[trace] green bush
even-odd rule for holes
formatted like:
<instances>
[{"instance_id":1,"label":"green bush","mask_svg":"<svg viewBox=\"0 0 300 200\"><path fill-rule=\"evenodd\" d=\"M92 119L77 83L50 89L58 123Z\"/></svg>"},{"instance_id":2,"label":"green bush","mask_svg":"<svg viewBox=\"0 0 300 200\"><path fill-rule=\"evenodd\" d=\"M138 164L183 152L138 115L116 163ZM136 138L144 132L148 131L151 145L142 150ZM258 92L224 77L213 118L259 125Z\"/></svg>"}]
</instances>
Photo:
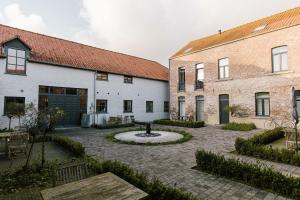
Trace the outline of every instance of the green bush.
<instances>
[{"instance_id":1,"label":"green bush","mask_svg":"<svg viewBox=\"0 0 300 200\"><path fill-rule=\"evenodd\" d=\"M183 121L171 120L163 119L161 120L156 120L152 123L158 124L172 126L186 127L191 128L197 128L204 127L205 124L204 121L194 122L187 121Z\"/></svg>"},{"instance_id":2,"label":"green bush","mask_svg":"<svg viewBox=\"0 0 300 200\"><path fill-rule=\"evenodd\" d=\"M0 129L0 133L7 132L13 132L15 130L11 129L3 128L5 129Z\"/></svg>"},{"instance_id":3,"label":"green bush","mask_svg":"<svg viewBox=\"0 0 300 200\"><path fill-rule=\"evenodd\" d=\"M256 127L254 123L241 123L231 122L223 126L223 129L227 130L242 131L249 131L255 129L256 129Z\"/></svg>"},{"instance_id":4,"label":"green bush","mask_svg":"<svg viewBox=\"0 0 300 200\"><path fill-rule=\"evenodd\" d=\"M136 125L133 123L128 123L126 124L115 124L99 125L93 125L93 128L102 129L110 129L117 128L132 127Z\"/></svg>"},{"instance_id":5,"label":"green bush","mask_svg":"<svg viewBox=\"0 0 300 200\"><path fill-rule=\"evenodd\" d=\"M197 200L197 198L193 197L191 194L183 192L175 188L170 187L165 185L156 179L149 180L145 175L136 171L132 169L127 165L121 163L117 161L106 161L100 162L90 158L88 166L98 174L109 172L113 173L135 186L149 194L147 200Z\"/></svg>"},{"instance_id":6,"label":"green bush","mask_svg":"<svg viewBox=\"0 0 300 200\"><path fill-rule=\"evenodd\" d=\"M237 160L233 159L227 159L223 156L214 154L203 150L198 150L196 153L197 169L214 174L220 176L228 178L242 182L264 190L268 190L281 195L292 198L299 199L300 178L297 178L283 175L282 173L274 171L270 168L264 167L260 165L255 164L251 164Z\"/></svg>"},{"instance_id":7,"label":"green bush","mask_svg":"<svg viewBox=\"0 0 300 200\"><path fill-rule=\"evenodd\" d=\"M284 137L284 134L281 129L277 128L277 129L265 131L263 134L254 136L254 137L247 140L241 138L237 138L235 142L235 148L238 154L245 155L272 161L284 163L293 165L300 166L300 155L293 150L283 149L274 148L265 146L265 145L270 143L283 137Z\"/></svg>"},{"instance_id":8,"label":"green bush","mask_svg":"<svg viewBox=\"0 0 300 200\"><path fill-rule=\"evenodd\" d=\"M85 155L85 149L80 142L75 141L65 136L57 135L53 135L52 137L52 141L59 145L60 145L65 148L72 152L75 155L81 157Z\"/></svg>"}]
</instances>

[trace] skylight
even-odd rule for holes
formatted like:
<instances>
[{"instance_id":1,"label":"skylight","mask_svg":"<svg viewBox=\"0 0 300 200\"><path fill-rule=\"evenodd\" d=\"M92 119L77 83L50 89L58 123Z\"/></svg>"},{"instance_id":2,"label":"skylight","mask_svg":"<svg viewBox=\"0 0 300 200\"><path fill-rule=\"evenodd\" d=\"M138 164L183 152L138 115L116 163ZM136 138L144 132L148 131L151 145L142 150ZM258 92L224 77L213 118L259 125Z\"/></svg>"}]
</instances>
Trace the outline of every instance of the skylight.
<instances>
[{"instance_id":1,"label":"skylight","mask_svg":"<svg viewBox=\"0 0 300 200\"><path fill-rule=\"evenodd\" d=\"M259 26L254 29L254 33L256 31L259 31L265 29L267 25L265 24L260 26Z\"/></svg>"},{"instance_id":2,"label":"skylight","mask_svg":"<svg viewBox=\"0 0 300 200\"><path fill-rule=\"evenodd\" d=\"M192 48L189 48L185 50L184 53L186 53L192 50Z\"/></svg>"}]
</instances>

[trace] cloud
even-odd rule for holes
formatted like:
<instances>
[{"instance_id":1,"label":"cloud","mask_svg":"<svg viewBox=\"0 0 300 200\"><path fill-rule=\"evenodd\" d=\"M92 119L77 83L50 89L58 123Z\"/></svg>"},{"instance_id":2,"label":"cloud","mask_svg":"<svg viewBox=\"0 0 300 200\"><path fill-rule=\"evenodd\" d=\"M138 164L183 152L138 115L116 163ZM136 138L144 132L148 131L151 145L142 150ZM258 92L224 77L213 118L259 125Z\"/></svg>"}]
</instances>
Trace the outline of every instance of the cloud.
<instances>
[{"instance_id":1,"label":"cloud","mask_svg":"<svg viewBox=\"0 0 300 200\"><path fill-rule=\"evenodd\" d=\"M0 23L19 28L42 33L47 33L47 28L42 17L38 15L34 14L25 15L18 4L17 3L13 3L11 4L6 6L0 13Z\"/></svg>"},{"instance_id":2,"label":"cloud","mask_svg":"<svg viewBox=\"0 0 300 200\"><path fill-rule=\"evenodd\" d=\"M156 0L152 1L146 0L81 0L82 4L80 15L87 23L87 27L75 34L73 39L77 41L86 43L103 48L117 51L159 61L168 66L168 58L188 42L195 39L208 35L216 33L219 29L223 30L284 10L299 4L299 0L280 1L266 0L262 4L261 0L249 0L245 1L231 0L224 1L214 0Z\"/></svg>"}]
</instances>

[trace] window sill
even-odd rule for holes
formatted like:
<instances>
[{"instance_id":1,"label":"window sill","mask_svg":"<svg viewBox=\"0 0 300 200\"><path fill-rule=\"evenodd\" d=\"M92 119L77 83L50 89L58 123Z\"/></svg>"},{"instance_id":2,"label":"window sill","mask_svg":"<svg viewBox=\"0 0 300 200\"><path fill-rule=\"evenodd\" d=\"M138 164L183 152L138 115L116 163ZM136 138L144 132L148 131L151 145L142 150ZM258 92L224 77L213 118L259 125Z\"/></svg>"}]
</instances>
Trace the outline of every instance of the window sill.
<instances>
[{"instance_id":1,"label":"window sill","mask_svg":"<svg viewBox=\"0 0 300 200\"><path fill-rule=\"evenodd\" d=\"M110 114L107 112L97 112L99 113L95 113L98 114Z\"/></svg>"},{"instance_id":2,"label":"window sill","mask_svg":"<svg viewBox=\"0 0 300 200\"><path fill-rule=\"evenodd\" d=\"M180 90L176 91L180 93L181 92L187 92L184 90Z\"/></svg>"},{"instance_id":3,"label":"window sill","mask_svg":"<svg viewBox=\"0 0 300 200\"><path fill-rule=\"evenodd\" d=\"M281 71L269 73L266 73L267 76L273 76L277 75L286 74L294 73L294 71L291 71L287 70L285 71Z\"/></svg>"},{"instance_id":4,"label":"window sill","mask_svg":"<svg viewBox=\"0 0 300 200\"><path fill-rule=\"evenodd\" d=\"M145 112L148 113L155 113L153 111L151 112Z\"/></svg>"},{"instance_id":5,"label":"window sill","mask_svg":"<svg viewBox=\"0 0 300 200\"><path fill-rule=\"evenodd\" d=\"M26 73L22 74L16 73L6 72L3 74L12 75L24 76L28 76L27 75Z\"/></svg>"},{"instance_id":6,"label":"window sill","mask_svg":"<svg viewBox=\"0 0 300 200\"><path fill-rule=\"evenodd\" d=\"M126 111L122 112L127 114L130 113L134 113L132 111L130 112L124 112Z\"/></svg>"},{"instance_id":7,"label":"window sill","mask_svg":"<svg viewBox=\"0 0 300 200\"><path fill-rule=\"evenodd\" d=\"M271 117L269 116L254 116L256 117L252 117L252 119L269 119Z\"/></svg>"},{"instance_id":8,"label":"window sill","mask_svg":"<svg viewBox=\"0 0 300 200\"><path fill-rule=\"evenodd\" d=\"M226 78L222 79L219 79L215 82L220 82L233 80L233 78Z\"/></svg>"},{"instance_id":9,"label":"window sill","mask_svg":"<svg viewBox=\"0 0 300 200\"><path fill-rule=\"evenodd\" d=\"M204 91L204 88L195 88L195 91Z\"/></svg>"},{"instance_id":10,"label":"window sill","mask_svg":"<svg viewBox=\"0 0 300 200\"><path fill-rule=\"evenodd\" d=\"M95 79L98 81L103 81L108 82L109 80L108 79L104 80L106 79Z\"/></svg>"}]
</instances>

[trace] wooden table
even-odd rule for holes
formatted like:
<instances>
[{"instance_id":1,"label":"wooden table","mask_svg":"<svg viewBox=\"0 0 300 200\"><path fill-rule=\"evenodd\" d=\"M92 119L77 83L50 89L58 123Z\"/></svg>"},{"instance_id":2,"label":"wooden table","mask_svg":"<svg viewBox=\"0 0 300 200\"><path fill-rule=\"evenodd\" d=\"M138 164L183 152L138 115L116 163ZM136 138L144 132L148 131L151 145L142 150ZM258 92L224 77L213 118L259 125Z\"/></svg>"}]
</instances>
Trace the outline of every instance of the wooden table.
<instances>
[{"instance_id":1,"label":"wooden table","mask_svg":"<svg viewBox=\"0 0 300 200\"><path fill-rule=\"evenodd\" d=\"M130 184L112 173L109 172L95 176L85 179L62 185L57 187L51 188L41 191L42 198L45 200L106 200L116 200L120 199L125 200L139 200L145 198L148 194Z\"/></svg>"},{"instance_id":2,"label":"wooden table","mask_svg":"<svg viewBox=\"0 0 300 200\"><path fill-rule=\"evenodd\" d=\"M9 154L8 153L8 139L10 136L11 132L4 132L0 133L0 140L3 140L4 138L5 142L5 155Z\"/></svg>"}]
</instances>

